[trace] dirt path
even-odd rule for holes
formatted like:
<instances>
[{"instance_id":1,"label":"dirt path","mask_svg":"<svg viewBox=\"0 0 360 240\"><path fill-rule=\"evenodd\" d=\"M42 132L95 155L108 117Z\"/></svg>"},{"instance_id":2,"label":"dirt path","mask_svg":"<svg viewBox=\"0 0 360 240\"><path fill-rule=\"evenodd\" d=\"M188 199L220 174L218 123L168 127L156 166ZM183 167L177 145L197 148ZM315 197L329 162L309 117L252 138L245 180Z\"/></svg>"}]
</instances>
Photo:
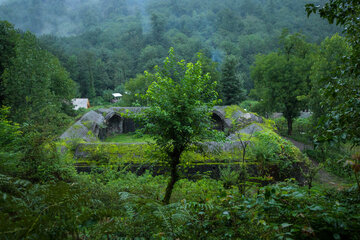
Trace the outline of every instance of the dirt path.
<instances>
[{"instance_id":1,"label":"dirt path","mask_svg":"<svg viewBox=\"0 0 360 240\"><path fill-rule=\"evenodd\" d=\"M344 189L346 184L347 184L344 180L337 176L331 173L330 173L323 169L321 169L317 175L315 181L320 184L324 186L326 186L340 190ZM284 138L290 141L302 152L307 149L312 149L312 145L307 145L303 143L294 140L286 137ZM319 163L311 159L310 160L314 163L312 164L318 165Z\"/></svg>"}]
</instances>

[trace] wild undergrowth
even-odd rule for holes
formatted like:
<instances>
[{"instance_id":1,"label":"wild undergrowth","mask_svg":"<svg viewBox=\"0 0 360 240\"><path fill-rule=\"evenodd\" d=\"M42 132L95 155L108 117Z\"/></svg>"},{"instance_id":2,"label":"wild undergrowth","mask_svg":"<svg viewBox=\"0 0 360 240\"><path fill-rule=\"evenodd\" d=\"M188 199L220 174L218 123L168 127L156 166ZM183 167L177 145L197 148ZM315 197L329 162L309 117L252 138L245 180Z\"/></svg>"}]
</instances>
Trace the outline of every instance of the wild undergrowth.
<instances>
[{"instance_id":1,"label":"wild undergrowth","mask_svg":"<svg viewBox=\"0 0 360 240\"><path fill-rule=\"evenodd\" d=\"M97 172L77 174L71 182L62 181L42 183L42 184L0 175L1 194L0 235L2 239L48 239L52 238L75 239L242 239L360 239L359 222L360 198L355 189L351 189L341 192L326 191L321 189L300 187L291 180L264 187L255 186L243 196L236 187L224 188L222 181L206 178L197 181L181 180L176 184L170 205L162 205L161 200L165 192L167 177L162 175L154 177L149 173L139 176L134 174L101 169Z\"/></svg>"},{"instance_id":2,"label":"wild undergrowth","mask_svg":"<svg viewBox=\"0 0 360 240\"><path fill-rule=\"evenodd\" d=\"M359 152L359 148L353 147L350 143L330 142L315 142L314 137L316 130L314 126L313 121L311 118L299 118L294 121L293 131L293 135L288 136L286 132L286 122L284 118L275 119L276 126L280 135L293 139L304 145L304 151L307 156L318 163L322 164L325 170L349 181L355 181L356 166L353 164L353 157Z\"/></svg>"},{"instance_id":3,"label":"wild undergrowth","mask_svg":"<svg viewBox=\"0 0 360 240\"><path fill-rule=\"evenodd\" d=\"M175 185L169 205L162 202L169 176L165 173L155 176L148 171L141 175L129 172L126 165L119 165L115 168L108 167L104 164L95 165L89 173L76 173L72 152L76 149L57 144L34 133L21 136L17 125L2 118L2 126L8 138L0 144L0 152L3 156L0 171L0 239L234 239L360 239L360 197L357 187L339 191L322 189L317 186L311 188L299 186L295 180L289 179L279 182L271 181L265 186L247 174L250 169L249 158L258 159L259 163L279 164L280 168L289 169L287 162L296 161L291 157L301 154L292 145L271 132L260 132L253 135L253 142L262 141L264 146L257 144L248 147L245 155L235 151L232 160L240 159L235 163L243 169L226 167L219 180L213 179L204 174L192 180L183 177ZM98 161L106 161L106 155L97 154ZM264 171L263 178L270 172ZM267 148L264 142L269 143Z\"/></svg>"}]
</instances>

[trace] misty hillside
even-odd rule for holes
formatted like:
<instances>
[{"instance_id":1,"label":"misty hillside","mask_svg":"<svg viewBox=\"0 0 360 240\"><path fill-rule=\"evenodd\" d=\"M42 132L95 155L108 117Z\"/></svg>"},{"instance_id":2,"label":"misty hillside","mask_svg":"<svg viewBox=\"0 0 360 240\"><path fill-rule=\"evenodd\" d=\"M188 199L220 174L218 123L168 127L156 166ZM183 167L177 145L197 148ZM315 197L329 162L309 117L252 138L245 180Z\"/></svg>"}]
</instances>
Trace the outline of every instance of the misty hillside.
<instances>
[{"instance_id":1,"label":"misty hillside","mask_svg":"<svg viewBox=\"0 0 360 240\"><path fill-rule=\"evenodd\" d=\"M38 35L45 34L51 34L59 36L66 36L77 35L98 27L105 29L110 28L109 23L123 25L135 21L129 17L136 17L138 22L142 24L143 30L149 31L151 14L159 14L166 18L165 31L175 28L188 35L199 34L206 39L211 38L209 34L224 33L224 31L237 32L244 34L250 34L258 32L273 32L285 27L295 31L301 31L315 40L319 41L332 29L317 17L310 19L305 18L304 4L308 1L274 0L269 1L261 0L228 0L219 2L212 0L204 2L200 1L160 0L109 0L105 1L97 0L82 1L78 0L1 0L0 17L13 23L19 28L30 31ZM326 28L322 34L317 31L322 28ZM232 20L232 25L225 22Z\"/></svg>"},{"instance_id":2,"label":"misty hillside","mask_svg":"<svg viewBox=\"0 0 360 240\"><path fill-rule=\"evenodd\" d=\"M0 240L49 240L118 240L122 239L187 240L226 240L235 239L258 240L360 240L360 4L355 0L0 0Z\"/></svg>"},{"instance_id":3,"label":"misty hillside","mask_svg":"<svg viewBox=\"0 0 360 240\"><path fill-rule=\"evenodd\" d=\"M22 30L28 30L39 36L42 46L57 56L79 86L79 96L93 98L90 93L91 85L95 86L95 95L104 97L104 91L111 90L124 91L124 84L130 79L146 70L151 70L156 65L161 65L170 47L174 47L177 54L186 60L193 60L196 53L200 51L208 58L216 63L212 76L215 81L220 76L214 72L220 69L222 62L226 56L233 55L237 58L236 71L241 77L248 92L254 86L249 76L249 68L256 54L270 52L277 49L280 35L285 27L291 33L299 32L305 35L307 41L319 43L326 37L340 31L340 29L329 24L317 16L307 18L304 6L307 1L279 0L227 0L223 1L177 0L93 0L89 1L71 0L4 0L0 7L0 19L9 21ZM88 72L88 68L97 69L94 73Z\"/></svg>"}]
</instances>

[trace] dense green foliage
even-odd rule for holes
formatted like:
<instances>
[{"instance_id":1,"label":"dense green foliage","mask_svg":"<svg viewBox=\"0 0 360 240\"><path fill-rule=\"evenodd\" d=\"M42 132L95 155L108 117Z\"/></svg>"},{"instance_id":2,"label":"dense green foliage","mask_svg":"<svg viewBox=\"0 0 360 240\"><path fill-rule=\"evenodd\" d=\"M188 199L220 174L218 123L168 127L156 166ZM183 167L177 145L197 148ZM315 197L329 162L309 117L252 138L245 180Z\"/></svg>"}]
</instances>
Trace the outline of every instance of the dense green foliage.
<instances>
[{"instance_id":1,"label":"dense green foliage","mask_svg":"<svg viewBox=\"0 0 360 240\"><path fill-rule=\"evenodd\" d=\"M307 4L306 7L308 14L319 12L321 17L327 19L331 24L335 20L337 25L345 26L344 32L345 38L350 46L350 50L345 52L340 66L328 79L328 83L325 87L323 93L323 100L320 105L328 106L330 110L322 117L318 127L319 133L316 137L317 142L333 142L337 143L342 142L350 142L353 148L360 145L360 137L359 132L360 126L357 121L360 115L360 89L359 80L360 76L359 65L360 48L359 44L360 23L359 19L360 7L357 1L349 0L344 1L338 0L331 0L323 6L316 6L313 4ZM359 153L355 153L347 163L352 168L360 191L360 160Z\"/></svg>"},{"instance_id":2,"label":"dense green foliage","mask_svg":"<svg viewBox=\"0 0 360 240\"><path fill-rule=\"evenodd\" d=\"M316 55L316 59L312 67L310 76L312 89L311 88L309 106L312 110L313 114L314 125L316 125L322 116L324 116L327 112L331 111L331 105L327 103L327 100L324 94L324 88L326 88L328 83L332 76L338 69L342 62L344 55L349 54L350 48L345 39L335 34L332 38L327 38L323 41L319 47L318 54Z\"/></svg>"},{"instance_id":3,"label":"dense green foliage","mask_svg":"<svg viewBox=\"0 0 360 240\"><path fill-rule=\"evenodd\" d=\"M146 76L142 74L138 74L135 78L131 78L130 80L126 82L124 88L126 89L126 93L124 95L122 99L124 101L124 105L127 106L135 105L146 106L147 104L145 100L141 98L141 95L145 95L148 88L154 80L150 73Z\"/></svg>"},{"instance_id":4,"label":"dense green foliage","mask_svg":"<svg viewBox=\"0 0 360 240\"><path fill-rule=\"evenodd\" d=\"M122 95L127 90L124 84L145 70L151 70L156 65L161 65L170 46L174 47L180 58L194 62L196 52L202 51L208 60L220 63L218 67L211 75L213 79L219 82L222 62L228 55L234 55L239 63L234 68L248 92L253 86L248 69L254 61L254 56L259 53L265 54L278 48L278 37L284 27L291 32L302 32L310 42L320 43L326 36L330 36L338 30L316 16L307 19L304 10L305 0L297 1L290 0L254 1L245 0L207 1L205 5L201 0L136 0L75 2L70 0L62 1L17 0L4 2L0 7L0 18L8 20L25 30L30 30L37 34L53 34L40 36L41 45L59 58L63 65L70 73L71 78L79 84L79 96L91 98L101 95L102 99L96 98L94 103L99 104L103 100L107 101L104 90L121 90Z\"/></svg>"},{"instance_id":5,"label":"dense green foliage","mask_svg":"<svg viewBox=\"0 0 360 240\"><path fill-rule=\"evenodd\" d=\"M3 80L2 75L4 72L5 68L9 66L10 64L10 59L15 56L15 45L18 37L19 37L17 33L14 31L13 27L10 23L6 22L2 22L0 25L0 37L1 35L0 42L1 55L0 60L0 102L1 104L4 100L4 96L5 97L3 92L4 90L2 82Z\"/></svg>"},{"instance_id":6,"label":"dense green foliage","mask_svg":"<svg viewBox=\"0 0 360 240\"><path fill-rule=\"evenodd\" d=\"M313 4L308 4L307 7L308 14L319 12L321 17L327 19L331 24L335 20L337 24L342 25L346 27L344 31L345 37L351 48L351 51L346 51L343 57L342 65L330 76L328 76L328 82L323 92L324 98L322 105L328 106L332 109L323 117L320 127L321 134L318 137L318 141L330 140L335 141L349 141L358 146L360 142L359 130L360 126L358 122L360 111L360 89L359 82L360 73L358 65L359 65L360 48L359 43L360 24L359 19L360 7L357 1L347 0L348 1L332 0L323 6L316 6Z\"/></svg>"},{"instance_id":7,"label":"dense green foliage","mask_svg":"<svg viewBox=\"0 0 360 240\"><path fill-rule=\"evenodd\" d=\"M278 53L274 52L267 55L257 55L251 74L255 84L254 94L260 99L264 109L269 113L276 111L282 112L288 123L288 134L292 135L292 125L293 119L299 116L301 110L305 110L302 96L305 96L309 90L308 78L309 80L309 71L311 67L311 48L310 44L306 43L303 36L298 34L289 35L285 30L280 39L281 47Z\"/></svg>"},{"instance_id":8,"label":"dense green foliage","mask_svg":"<svg viewBox=\"0 0 360 240\"><path fill-rule=\"evenodd\" d=\"M1 28L6 29L4 37L11 37L12 41L4 42L4 48L9 49L5 54L12 51L12 54L3 60L1 64L4 68L1 77L2 98L1 104L11 107L11 118L19 123L29 125L39 131L51 134L52 131L57 131L62 124L66 124L67 115L65 114L71 99L75 93L75 84L69 77L68 73L62 66L57 58L48 52L41 49L35 36L30 33L20 34L15 31L12 26L5 22L0 22ZM51 128L56 125L57 129Z\"/></svg>"},{"instance_id":9,"label":"dense green foliage","mask_svg":"<svg viewBox=\"0 0 360 240\"><path fill-rule=\"evenodd\" d=\"M8 120L9 108L2 107L0 110L0 137L1 135L0 142L0 159L3 159L0 163L0 167L1 173L5 173L15 168L18 161L20 157L19 140L21 134L18 124L12 122Z\"/></svg>"},{"instance_id":10,"label":"dense green foliage","mask_svg":"<svg viewBox=\"0 0 360 240\"><path fill-rule=\"evenodd\" d=\"M8 22L0 21L0 239L356 239L360 239L360 161L359 146L359 18L359 4L354 0L319 0L307 6L308 13L320 11L320 16L345 27L345 38L333 34L340 29L330 25L316 15L306 18L304 10L305 0L227 0L223 1L177 0L98 0L84 1L62 0L1 0L0 5L0 18L14 23L23 30L30 30L39 36L17 30ZM157 144L86 144L80 141L64 142L54 141L75 115L77 120L86 110L73 112L70 101L75 95L90 98L94 105L110 102L114 91L125 95L116 105L149 105L142 118L145 123L144 131L152 136ZM311 142L316 131L316 141L338 140L336 144L322 143L315 149L308 149L307 154L331 171L358 184L351 186L336 184L337 188L326 189L330 184L313 181L320 167L312 167L309 160L292 144L275 133L274 121L265 119L255 124L264 130L251 134L237 132L243 127L254 123L237 121L236 113L240 107L263 114L281 111L285 118L275 120L278 133L292 133L299 140ZM236 104L248 97L254 98L223 109L233 127L227 132L212 136L210 115L219 93L225 104ZM199 151L200 141L224 141L224 135L231 133L238 139L233 150L209 152ZM207 172L190 173L200 166L219 167L219 179L212 179ZM138 175L130 172L132 166L146 168L155 172ZM296 119L300 111L309 109L315 114L309 119ZM177 60L171 47L169 58L165 58L171 45L183 61ZM84 165L91 169L85 173L76 172ZM155 167L165 167L165 174L155 171ZM74 160L74 152L82 156Z\"/></svg>"},{"instance_id":11,"label":"dense green foliage","mask_svg":"<svg viewBox=\"0 0 360 240\"><path fill-rule=\"evenodd\" d=\"M174 184L178 181L179 177L177 171L177 167L180 163L180 158L183 152L188 149L191 145L208 136L211 125L210 116L213 108L217 101L218 94L215 92L216 82L211 82L209 73L203 73L201 61L200 60L195 63L187 63L183 60L177 61L173 48L171 48L162 68L155 67L155 80L149 87L144 97L148 103L149 108L145 109L140 116L140 120L144 123L144 132L149 133L155 140L157 145L168 155L170 166L171 176L164 200L165 203L169 203L170 198ZM145 77L153 79L153 76L145 72Z\"/></svg>"},{"instance_id":12,"label":"dense green foliage","mask_svg":"<svg viewBox=\"0 0 360 240\"><path fill-rule=\"evenodd\" d=\"M226 239L230 238L251 239L310 239L359 239L359 214L358 195L350 190L340 194L327 191L307 190L290 183L283 183L262 188L254 196L240 197L235 189L224 190L221 183L210 179L204 179L194 182L182 179L176 186L172 204L164 206L158 201L163 197L166 180L163 176L153 177L149 174L141 176L109 171L100 173L84 174L78 177L76 183L59 182L52 184L40 185L1 176L1 220L0 233L3 238L28 238L46 239L59 236L63 239L81 239L85 238L98 239L140 238L151 239L176 238L187 239Z\"/></svg>"},{"instance_id":13,"label":"dense green foliage","mask_svg":"<svg viewBox=\"0 0 360 240\"><path fill-rule=\"evenodd\" d=\"M236 58L231 55L226 58L225 59L222 68L222 74L221 78L220 87L221 96L224 105L229 105L238 104L245 99L245 96L246 92L243 85L244 85L244 80L241 75L237 75L236 71L237 63L238 65Z\"/></svg>"}]
</instances>

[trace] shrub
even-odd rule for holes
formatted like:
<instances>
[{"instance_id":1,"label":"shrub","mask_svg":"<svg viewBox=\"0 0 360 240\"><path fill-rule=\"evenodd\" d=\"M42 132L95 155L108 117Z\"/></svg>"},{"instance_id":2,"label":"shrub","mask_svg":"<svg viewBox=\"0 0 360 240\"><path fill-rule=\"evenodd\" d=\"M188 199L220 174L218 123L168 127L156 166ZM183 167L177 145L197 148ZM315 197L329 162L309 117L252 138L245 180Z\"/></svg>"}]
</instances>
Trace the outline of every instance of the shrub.
<instances>
[{"instance_id":1,"label":"shrub","mask_svg":"<svg viewBox=\"0 0 360 240\"><path fill-rule=\"evenodd\" d=\"M254 139L249 150L250 156L252 156L258 165L258 170L261 176L265 176L269 175L273 177L278 178L277 180L283 179L296 176L299 179L301 176L300 170L298 168L300 163L306 161L306 160L298 148L297 148L291 143L270 130L265 130L254 133Z\"/></svg>"},{"instance_id":2,"label":"shrub","mask_svg":"<svg viewBox=\"0 0 360 240\"><path fill-rule=\"evenodd\" d=\"M314 127L311 118L298 118L294 120L293 125L293 131L291 137L293 139L307 144L311 144L313 143L313 139ZM287 133L287 122L285 118L281 117L282 118L278 118L274 119L277 128L280 135L284 136L288 136Z\"/></svg>"},{"instance_id":3,"label":"shrub","mask_svg":"<svg viewBox=\"0 0 360 240\"><path fill-rule=\"evenodd\" d=\"M246 100L242 102L239 105L240 107L249 112L256 112L256 105L260 102L253 100Z\"/></svg>"}]
</instances>

